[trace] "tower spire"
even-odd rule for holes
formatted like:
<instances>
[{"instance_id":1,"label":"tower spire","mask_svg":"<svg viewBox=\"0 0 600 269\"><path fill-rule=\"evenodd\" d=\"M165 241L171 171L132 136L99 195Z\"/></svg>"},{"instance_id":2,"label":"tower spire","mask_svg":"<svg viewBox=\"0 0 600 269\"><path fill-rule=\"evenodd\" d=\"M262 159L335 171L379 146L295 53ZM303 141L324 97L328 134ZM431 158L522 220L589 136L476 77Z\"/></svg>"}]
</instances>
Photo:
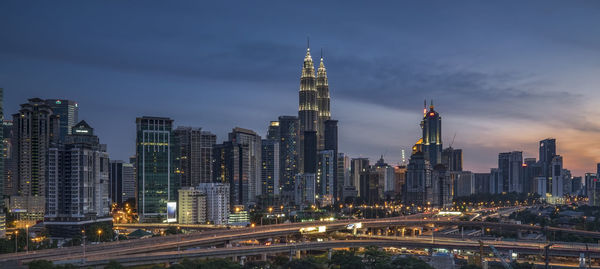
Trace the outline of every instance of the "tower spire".
<instances>
[{"instance_id":1,"label":"tower spire","mask_svg":"<svg viewBox=\"0 0 600 269\"><path fill-rule=\"evenodd\" d=\"M310 50L310 40L308 35L307 38L307 50Z\"/></svg>"}]
</instances>

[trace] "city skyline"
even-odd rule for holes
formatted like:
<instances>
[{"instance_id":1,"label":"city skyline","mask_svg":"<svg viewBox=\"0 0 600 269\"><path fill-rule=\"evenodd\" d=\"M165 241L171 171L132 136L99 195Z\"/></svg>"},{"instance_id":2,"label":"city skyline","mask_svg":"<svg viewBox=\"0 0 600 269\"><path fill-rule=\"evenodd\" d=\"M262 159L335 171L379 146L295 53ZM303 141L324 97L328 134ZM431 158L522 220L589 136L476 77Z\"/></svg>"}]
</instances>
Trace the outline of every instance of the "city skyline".
<instances>
[{"instance_id":1,"label":"city skyline","mask_svg":"<svg viewBox=\"0 0 600 269\"><path fill-rule=\"evenodd\" d=\"M557 153L564 156L564 166L580 176L593 171L599 158L600 141L594 140L600 128L593 120L593 104L600 99L593 85L597 85L598 53L588 46L599 42L596 29L588 29L589 35L571 31L599 21L585 7L565 9L545 1L545 10L578 13L579 17L559 21L570 26L527 37L542 23L558 24L555 15L539 15L536 20L525 16L534 12L535 4L529 4L507 18L492 17L478 28L467 25L485 16L472 14L448 26L442 25L443 19L454 19L464 12L453 6L428 10L422 6L402 6L407 17L393 19L391 11L372 23L357 25L375 16L368 9L353 23L351 13L359 7L353 3L343 7L347 11L323 19L330 23L340 20L349 24L323 31L316 22L299 27L294 18L284 18L293 8L273 5L283 13L272 16L272 21L280 20L284 26L277 27L232 10L223 18L214 18L194 7L181 18L165 15L163 24L150 18L160 12L160 6L149 4L136 13L141 23L130 22L123 15L134 6L93 7L83 3L81 12L57 11L52 14L43 13L46 3L35 6L10 6L0 13L10 23L0 26L7 38L0 45L0 55L8 60L0 63L0 80L5 91L5 115L16 113L19 105L34 97L70 99L80 103L80 119L90 123L102 141L107 144L111 159L126 160L135 153L135 118L145 116L169 117L174 120L174 126L194 126L215 133L219 142L226 140L228 131L237 126L254 130L264 138L270 121L281 115L296 115L298 87L306 36L310 36L313 56L317 60L319 48L324 47L332 101L332 113L340 123L339 151L351 157L368 157L374 162L382 153L389 164L401 162L401 149L408 151L420 134L418 123L423 99L432 99L444 120L443 146L449 146L456 132L453 147L464 149L464 169L476 172L487 172L497 165L498 152L523 151L523 157L538 157L538 142L548 137L557 138ZM439 21L426 23L409 14L411 10L437 13ZM115 21L102 21L97 11L87 19L86 9L103 8ZM222 20L225 25L218 29L204 28L202 23L212 19ZM490 15L492 11L478 4L469 4L464 9ZM233 25L225 23L235 15L248 19L248 25ZM445 26L467 30L452 37L443 34ZM313 19L335 8L326 4L321 10L314 10ZM251 37L242 33L252 27L264 29ZM482 31L491 34L490 42L482 39ZM294 25L294 31L284 32L287 23ZM269 31L277 32L278 40L269 37ZM124 37L135 33L139 40ZM90 28L73 24L76 20ZM307 7L296 6L298 13ZM496 9L507 11L507 5ZM524 22L524 29L515 26ZM509 38L512 42L498 42Z\"/></svg>"}]
</instances>

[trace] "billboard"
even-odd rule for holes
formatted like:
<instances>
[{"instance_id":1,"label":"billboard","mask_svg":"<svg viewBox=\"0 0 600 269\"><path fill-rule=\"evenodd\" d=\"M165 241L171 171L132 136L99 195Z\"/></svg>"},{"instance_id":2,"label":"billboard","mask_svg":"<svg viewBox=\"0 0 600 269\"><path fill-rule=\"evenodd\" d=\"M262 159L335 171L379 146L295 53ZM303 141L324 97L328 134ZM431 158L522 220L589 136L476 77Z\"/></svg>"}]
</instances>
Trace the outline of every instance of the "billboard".
<instances>
[{"instance_id":1,"label":"billboard","mask_svg":"<svg viewBox=\"0 0 600 269\"><path fill-rule=\"evenodd\" d=\"M176 216L177 208L177 202L167 202L167 222L176 222L177 220L177 214Z\"/></svg>"}]
</instances>

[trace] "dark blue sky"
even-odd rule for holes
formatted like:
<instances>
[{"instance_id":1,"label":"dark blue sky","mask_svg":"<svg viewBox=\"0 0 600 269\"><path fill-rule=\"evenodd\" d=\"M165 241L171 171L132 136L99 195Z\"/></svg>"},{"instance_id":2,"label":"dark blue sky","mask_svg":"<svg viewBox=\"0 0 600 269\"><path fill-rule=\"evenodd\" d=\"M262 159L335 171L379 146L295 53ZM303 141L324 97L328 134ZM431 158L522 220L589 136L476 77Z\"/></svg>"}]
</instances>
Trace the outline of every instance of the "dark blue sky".
<instances>
[{"instance_id":1,"label":"dark blue sky","mask_svg":"<svg viewBox=\"0 0 600 269\"><path fill-rule=\"evenodd\" d=\"M174 119L176 125L196 126L216 133L221 141L234 125L252 129L264 135L269 121L280 115L297 115L299 78L308 35L315 60L320 48L324 49L331 90L332 116L340 121L340 150L353 157L365 156L375 160L382 153L390 164L400 162L400 149L408 149L418 138L423 99L432 99L443 118L443 140L447 146L455 135L454 148L463 148L466 168L483 173L496 165L497 152L523 149L525 157L537 157L537 141L546 137L557 137L559 154L564 155L565 165L579 175L594 168L594 163L600 161L600 124L596 110L600 95L600 1L449 1L387 2L343 1L303 2L277 1L173 2L157 1L3 1L0 5L0 86L5 89L4 112L8 115L16 112L19 104L31 97L74 99L80 104L80 117L92 125L114 159L125 159L134 153L135 117L145 115L167 116Z\"/></svg>"}]
</instances>

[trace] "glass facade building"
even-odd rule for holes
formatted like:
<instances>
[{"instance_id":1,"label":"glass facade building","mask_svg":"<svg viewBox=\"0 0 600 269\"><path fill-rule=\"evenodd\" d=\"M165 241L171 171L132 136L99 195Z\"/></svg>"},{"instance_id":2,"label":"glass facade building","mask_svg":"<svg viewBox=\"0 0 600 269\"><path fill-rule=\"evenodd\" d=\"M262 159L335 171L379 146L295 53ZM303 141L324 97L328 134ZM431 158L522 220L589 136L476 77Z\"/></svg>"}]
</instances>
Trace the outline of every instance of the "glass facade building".
<instances>
[{"instance_id":1,"label":"glass facade building","mask_svg":"<svg viewBox=\"0 0 600 269\"><path fill-rule=\"evenodd\" d=\"M136 153L138 189L138 214L141 222L147 222L162 221L166 216L167 202L176 200L177 190L179 186L178 180L175 176L173 166L173 153L172 120L168 118L158 117L142 117L136 119L137 132L136 141Z\"/></svg>"}]
</instances>

